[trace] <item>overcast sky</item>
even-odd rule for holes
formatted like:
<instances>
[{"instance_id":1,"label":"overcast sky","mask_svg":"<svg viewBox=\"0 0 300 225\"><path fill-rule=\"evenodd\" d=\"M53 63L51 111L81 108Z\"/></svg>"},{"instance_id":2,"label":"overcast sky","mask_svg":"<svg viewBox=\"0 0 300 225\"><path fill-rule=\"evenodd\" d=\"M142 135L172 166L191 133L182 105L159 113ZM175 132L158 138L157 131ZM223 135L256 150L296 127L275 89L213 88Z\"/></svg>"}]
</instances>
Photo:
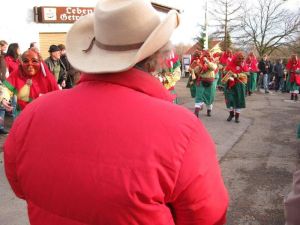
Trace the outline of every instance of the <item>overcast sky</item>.
<instances>
[{"instance_id":1,"label":"overcast sky","mask_svg":"<svg viewBox=\"0 0 300 225\"><path fill-rule=\"evenodd\" d=\"M197 27L197 24L204 24L204 8L205 0L200 1L198 0L160 0L153 0L153 2L161 3L162 4L173 7L183 10L181 17L181 25L174 33L171 40L176 44L181 42L184 43L194 43L193 39L198 33L199 35L200 28ZM290 9L295 10L300 8L300 0L287 0L285 3L286 7ZM208 0L209 7L213 6L214 0ZM253 0L250 1L253 2Z\"/></svg>"}]
</instances>

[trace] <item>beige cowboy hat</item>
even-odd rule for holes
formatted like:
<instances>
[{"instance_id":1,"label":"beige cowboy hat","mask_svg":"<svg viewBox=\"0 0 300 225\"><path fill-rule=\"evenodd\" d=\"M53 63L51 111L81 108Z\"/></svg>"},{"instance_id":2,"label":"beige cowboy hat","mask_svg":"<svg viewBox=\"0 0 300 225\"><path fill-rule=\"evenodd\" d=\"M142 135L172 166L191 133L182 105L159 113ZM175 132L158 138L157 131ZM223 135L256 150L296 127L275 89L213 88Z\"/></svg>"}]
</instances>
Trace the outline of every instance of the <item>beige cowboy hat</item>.
<instances>
[{"instance_id":1,"label":"beige cowboy hat","mask_svg":"<svg viewBox=\"0 0 300 225\"><path fill-rule=\"evenodd\" d=\"M179 24L179 16L176 10L170 10L165 19L161 21L157 11L152 6L150 1L146 0L100 0L96 5L94 13L81 17L70 29L67 35L66 42L66 49L68 58L71 64L77 69L83 72L90 73L110 73L124 71L129 69L142 60L148 57L165 45L169 40L173 31Z\"/></svg>"}]
</instances>

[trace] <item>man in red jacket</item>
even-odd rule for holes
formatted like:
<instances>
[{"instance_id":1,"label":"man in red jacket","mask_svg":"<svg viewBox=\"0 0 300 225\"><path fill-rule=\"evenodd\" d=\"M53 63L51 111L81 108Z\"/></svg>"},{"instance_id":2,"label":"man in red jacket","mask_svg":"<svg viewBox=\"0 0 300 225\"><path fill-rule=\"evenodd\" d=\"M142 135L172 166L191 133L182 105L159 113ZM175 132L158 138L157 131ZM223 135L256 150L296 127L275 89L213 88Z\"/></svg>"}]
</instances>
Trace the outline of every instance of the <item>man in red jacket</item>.
<instances>
[{"instance_id":1,"label":"man in red jacket","mask_svg":"<svg viewBox=\"0 0 300 225\"><path fill-rule=\"evenodd\" d=\"M146 61L151 60L151 56L167 43L173 31L179 25L179 18L176 11L170 11L163 22L149 1L141 0L105 0L98 2L94 13L83 17L72 26L67 36L66 49L71 64L83 73L80 82L75 88L48 95L29 104L15 122L4 148L6 174L13 189L17 196L27 201L29 218L32 225L126 225L130 224L149 225L199 224L203 225L224 224L228 205L228 195L222 179L213 141L200 121L188 110L180 106L172 104L172 98L169 93L158 80L143 70Z\"/></svg>"}]
</instances>

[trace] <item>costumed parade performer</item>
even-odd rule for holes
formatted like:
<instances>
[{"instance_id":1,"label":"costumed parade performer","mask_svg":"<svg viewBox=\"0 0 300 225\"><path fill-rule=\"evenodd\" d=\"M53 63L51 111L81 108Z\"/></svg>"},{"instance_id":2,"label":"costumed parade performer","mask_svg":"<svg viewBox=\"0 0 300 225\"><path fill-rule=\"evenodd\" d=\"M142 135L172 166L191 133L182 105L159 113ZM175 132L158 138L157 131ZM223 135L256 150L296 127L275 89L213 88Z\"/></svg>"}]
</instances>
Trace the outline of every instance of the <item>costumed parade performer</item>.
<instances>
[{"instance_id":1,"label":"costumed parade performer","mask_svg":"<svg viewBox=\"0 0 300 225\"><path fill-rule=\"evenodd\" d=\"M175 87L176 83L180 80L181 74L181 68L180 70L181 64L178 55L174 52L173 47L171 43L168 43L167 45L163 47L160 51L157 52L155 57L151 57L153 58L152 60L148 60L147 63L146 70L159 80L163 85L166 89L170 91L174 98L173 103L178 103L178 100L176 96Z\"/></svg>"},{"instance_id":2,"label":"costumed parade performer","mask_svg":"<svg viewBox=\"0 0 300 225\"><path fill-rule=\"evenodd\" d=\"M253 52L250 52L247 57L246 59L246 63L249 69L249 72L247 82L247 91L246 93L250 96L256 89L257 91L257 72L259 71L258 67L258 63L257 59L254 54Z\"/></svg>"},{"instance_id":3,"label":"costumed parade performer","mask_svg":"<svg viewBox=\"0 0 300 225\"><path fill-rule=\"evenodd\" d=\"M224 70L226 74L222 79L222 82L226 85L224 90L226 106L229 111L229 116L226 121L231 121L234 117L236 123L240 123L239 118L241 111L241 109L246 107L245 98L246 91L247 79L248 68L244 61L244 54L241 52L236 52L232 60L229 64Z\"/></svg>"},{"instance_id":4,"label":"costumed parade performer","mask_svg":"<svg viewBox=\"0 0 300 225\"><path fill-rule=\"evenodd\" d=\"M171 92L174 96L175 98L173 102L177 104L178 103L178 99L176 95L175 88L176 83L180 80L181 74L181 68L180 70L181 64L179 58L177 54L175 54L174 50L172 50L164 53L164 58L163 56L161 65L163 65L160 70L159 73L160 79L162 82L165 88Z\"/></svg>"},{"instance_id":5,"label":"costumed parade performer","mask_svg":"<svg viewBox=\"0 0 300 225\"><path fill-rule=\"evenodd\" d=\"M232 51L229 49L224 52L222 54L220 58L220 64L221 64L225 67L232 61L233 57Z\"/></svg>"},{"instance_id":6,"label":"costumed parade performer","mask_svg":"<svg viewBox=\"0 0 300 225\"><path fill-rule=\"evenodd\" d=\"M207 116L211 116L211 113L216 92L216 86L217 82L215 74L216 74L217 65L208 51L202 50L199 59L193 61L190 67L192 73L196 78L196 87L195 106L195 110L194 112L197 117L199 116L199 112L203 109L203 105L205 104L207 108Z\"/></svg>"},{"instance_id":7,"label":"costumed parade performer","mask_svg":"<svg viewBox=\"0 0 300 225\"><path fill-rule=\"evenodd\" d=\"M224 89L223 85L221 81L223 68L224 68L222 64L221 65L220 60L222 53L223 52L216 52L212 55L214 60L214 61L217 65L217 69L216 76L217 82L216 86L218 89L218 90L222 91Z\"/></svg>"},{"instance_id":8,"label":"costumed parade performer","mask_svg":"<svg viewBox=\"0 0 300 225\"><path fill-rule=\"evenodd\" d=\"M228 49L222 53L220 53L221 55L220 54L218 69L219 67L220 74L218 82L217 86L218 85L219 90L223 90L224 88L223 84L221 80L224 75L225 75L224 73L224 69L232 60L233 55L231 50L229 49Z\"/></svg>"},{"instance_id":9,"label":"costumed parade performer","mask_svg":"<svg viewBox=\"0 0 300 225\"><path fill-rule=\"evenodd\" d=\"M33 50L28 50L22 54L21 61L21 65L14 71L10 75L3 83L10 92L17 98L17 102L16 109L14 109L14 116L16 116L32 101L40 96L49 92L54 91L59 89L57 84L52 74L46 67L43 62L39 53Z\"/></svg>"},{"instance_id":10,"label":"costumed parade performer","mask_svg":"<svg viewBox=\"0 0 300 225\"><path fill-rule=\"evenodd\" d=\"M286 68L289 73L290 90L291 96L291 100L297 101L298 99L299 90L300 82L300 61L297 56L296 54L293 54L289 60L286 66Z\"/></svg>"},{"instance_id":11,"label":"costumed parade performer","mask_svg":"<svg viewBox=\"0 0 300 225\"><path fill-rule=\"evenodd\" d=\"M190 89L191 97L194 98L195 98L196 94L196 76L194 70L191 68L197 65L197 61L199 61L201 53L199 50L196 50L193 54L191 58L191 62L189 68L189 74L188 81L186 87ZM196 61L195 63L193 62Z\"/></svg>"}]
</instances>

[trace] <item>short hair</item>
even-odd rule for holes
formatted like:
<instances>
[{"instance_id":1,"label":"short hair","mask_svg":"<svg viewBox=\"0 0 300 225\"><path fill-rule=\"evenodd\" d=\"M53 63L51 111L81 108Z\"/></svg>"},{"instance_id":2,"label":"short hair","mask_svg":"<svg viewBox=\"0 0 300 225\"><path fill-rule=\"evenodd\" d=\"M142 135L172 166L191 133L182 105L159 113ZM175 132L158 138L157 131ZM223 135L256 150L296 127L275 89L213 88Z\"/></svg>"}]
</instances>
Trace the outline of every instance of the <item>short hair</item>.
<instances>
[{"instance_id":1,"label":"short hair","mask_svg":"<svg viewBox=\"0 0 300 225\"><path fill-rule=\"evenodd\" d=\"M66 49L64 44L59 44L58 47L61 51Z\"/></svg>"},{"instance_id":2,"label":"short hair","mask_svg":"<svg viewBox=\"0 0 300 225\"><path fill-rule=\"evenodd\" d=\"M173 46L171 42L169 40L165 45L148 57L139 62L135 65L135 68L140 68L138 69L146 70L147 72L151 72L148 70L156 65L157 65L157 59L162 55L173 50ZM148 68L145 68L146 67Z\"/></svg>"},{"instance_id":3,"label":"short hair","mask_svg":"<svg viewBox=\"0 0 300 225\"><path fill-rule=\"evenodd\" d=\"M35 42L31 42L30 44L30 48L35 47L35 44L38 44Z\"/></svg>"},{"instance_id":4,"label":"short hair","mask_svg":"<svg viewBox=\"0 0 300 225\"><path fill-rule=\"evenodd\" d=\"M5 45L9 45L8 44L5 40L1 40L0 43L0 45L1 47Z\"/></svg>"}]
</instances>

